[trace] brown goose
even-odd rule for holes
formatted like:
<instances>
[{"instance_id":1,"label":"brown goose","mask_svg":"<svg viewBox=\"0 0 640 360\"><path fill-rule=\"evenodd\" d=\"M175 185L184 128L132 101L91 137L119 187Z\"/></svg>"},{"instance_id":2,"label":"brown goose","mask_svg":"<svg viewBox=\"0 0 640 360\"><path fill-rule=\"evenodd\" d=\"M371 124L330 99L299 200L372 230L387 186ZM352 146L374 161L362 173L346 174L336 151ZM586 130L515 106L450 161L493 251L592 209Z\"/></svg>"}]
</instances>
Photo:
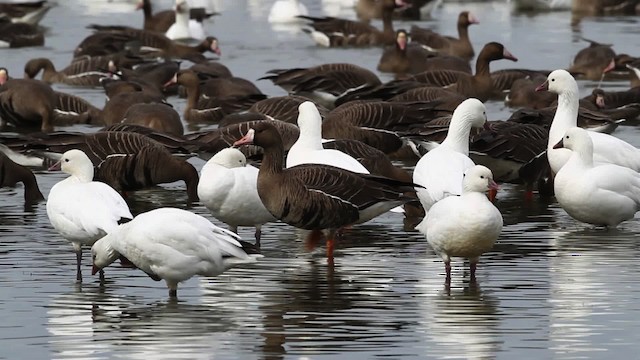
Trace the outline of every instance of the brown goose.
<instances>
[{"instance_id":1,"label":"brown goose","mask_svg":"<svg viewBox=\"0 0 640 360\"><path fill-rule=\"evenodd\" d=\"M109 98L109 100L105 105L101 113L101 124L109 125L121 122L124 118L127 111L130 107L136 104L159 104L164 102L163 97L156 94L138 91L139 92L130 92L118 94Z\"/></svg>"},{"instance_id":2,"label":"brown goose","mask_svg":"<svg viewBox=\"0 0 640 360\"><path fill-rule=\"evenodd\" d=\"M335 234L340 228L369 220L399 205L409 202L413 199L404 195L405 192L415 192L414 184L378 176L353 173L349 171L325 165L306 164L284 169L284 146L277 130L268 123L260 122L252 127L243 138L235 142L235 145L254 144L264 149L264 155L258 177L258 193L267 210L275 217L292 226L312 231L309 243L317 242L323 230L327 232L327 256L332 259Z\"/></svg>"},{"instance_id":3,"label":"brown goose","mask_svg":"<svg viewBox=\"0 0 640 360\"><path fill-rule=\"evenodd\" d=\"M592 94L582 99L586 101L592 105L592 109L596 110L613 109L619 108L632 103L640 103L640 86L623 91L607 91L597 88L592 91Z\"/></svg>"},{"instance_id":4,"label":"brown goose","mask_svg":"<svg viewBox=\"0 0 640 360\"><path fill-rule=\"evenodd\" d=\"M539 109L549 107L557 99L557 95L549 92L543 92L535 91L535 88L546 80L547 76L541 75L536 75L538 76L524 78L514 81L508 94L505 99L505 104L511 107L525 107L535 109Z\"/></svg>"},{"instance_id":5,"label":"brown goose","mask_svg":"<svg viewBox=\"0 0 640 360\"><path fill-rule=\"evenodd\" d=\"M38 127L44 132L48 132L53 130L53 125L54 109L56 106L57 98L54 92L49 85L38 80L9 78L7 70L0 67L0 111L0 118L16 127Z\"/></svg>"},{"instance_id":6,"label":"brown goose","mask_svg":"<svg viewBox=\"0 0 640 360\"><path fill-rule=\"evenodd\" d=\"M636 114L638 109L632 108L623 108L610 110L598 111L589 110L581 105L578 110L578 115L577 119L579 127L588 128L595 131L609 133L616 129L622 119L628 118L630 114ZM557 106L552 106L535 110L526 108L520 109L513 113L508 120L523 123L536 124L544 127L549 128L556 112Z\"/></svg>"},{"instance_id":7,"label":"brown goose","mask_svg":"<svg viewBox=\"0 0 640 360\"><path fill-rule=\"evenodd\" d=\"M308 68L280 69L268 71L268 74L258 80L266 79L270 80L276 85L281 87L290 94L303 96L310 99L316 103L330 109L334 108L337 99L357 89L381 85L380 79L372 72L366 69L356 65L347 63L331 63Z\"/></svg>"},{"instance_id":8,"label":"brown goose","mask_svg":"<svg viewBox=\"0 0 640 360\"><path fill-rule=\"evenodd\" d=\"M289 96L274 97L268 98L255 103L249 109L249 111L266 115L272 118L294 124L297 124L298 110L299 105L306 101L310 101L307 98L295 95L287 95ZM329 110L320 105L315 104L322 118L325 118L329 111Z\"/></svg>"},{"instance_id":9,"label":"brown goose","mask_svg":"<svg viewBox=\"0 0 640 360\"><path fill-rule=\"evenodd\" d=\"M209 77L218 77L229 78L233 76L230 70L224 65L217 61L210 60L203 62L192 65L190 69L199 74L205 75Z\"/></svg>"},{"instance_id":10,"label":"brown goose","mask_svg":"<svg viewBox=\"0 0 640 360\"><path fill-rule=\"evenodd\" d=\"M460 57L468 61L472 59L475 54L469 38L468 29L470 25L479 23L476 17L468 11L464 11L459 14L457 24L458 34L459 38L441 35L428 29L421 28L416 26L412 26L410 32L411 40L427 46L432 50L445 54Z\"/></svg>"},{"instance_id":11,"label":"brown goose","mask_svg":"<svg viewBox=\"0 0 640 360\"><path fill-rule=\"evenodd\" d=\"M434 7L437 6L438 0L410 0L410 6L397 9L393 12L393 17L396 19L411 20L421 20L423 14L430 14ZM355 7L356 14L359 19L364 22L368 22L372 19L381 19L383 12L382 2L378 0L358 0Z\"/></svg>"},{"instance_id":12,"label":"brown goose","mask_svg":"<svg viewBox=\"0 0 640 360\"><path fill-rule=\"evenodd\" d=\"M116 132L111 131L90 134L76 133L55 133L30 138L27 147L38 150L44 150L57 153L63 153L71 149L80 149L88 155L95 167L95 180L105 182L118 191L134 191L164 183L169 183L181 180L185 182L189 201L197 201L198 172L191 164L174 156L161 144L144 135L120 131Z\"/></svg>"},{"instance_id":13,"label":"brown goose","mask_svg":"<svg viewBox=\"0 0 640 360\"><path fill-rule=\"evenodd\" d=\"M516 80L541 76L543 76L546 78L551 71L547 70L514 69L503 69L491 72L491 77L493 85L494 91L497 94L503 93L507 93L511 88Z\"/></svg>"},{"instance_id":14,"label":"brown goose","mask_svg":"<svg viewBox=\"0 0 640 360\"><path fill-rule=\"evenodd\" d=\"M382 3L382 12L383 30L381 31L375 27L365 23L331 17L321 17L299 16L299 17L310 21L309 28L304 29L318 45L326 47L365 46L393 45L395 39L395 34L392 23L393 11L397 8L401 8L409 5L403 0L380 0Z\"/></svg>"},{"instance_id":15,"label":"brown goose","mask_svg":"<svg viewBox=\"0 0 640 360\"><path fill-rule=\"evenodd\" d=\"M420 102L410 103L371 101L353 101L342 105L331 111L322 123L322 133L324 138L358 140L387 154L396 153L405 143L394 131L405 130L417 124L424 124L432 118L432 112L436 111L434 103L424 103Z\"/></svg>"},{"instance_id":16,"label":"brown goose","mask_svg":"<svg viewBox=\"0 0 640 360\"><path fill-rule=\"evenodd\" d=\"M25 78L32 79L36 77L42 69L42 81L49 83L63 83L68 85L83 86L100 86L100 78L110 77L111 73L107 71L109 60L107 57L82 57L75 60L68 66L60 71L57 71L51 60L44 58L31 59L24 66Z\"/></svg>"},{"instance_id":17,"label":"brown goose","mask_svg":"<svg viewBox=\"0 0 640 360\"><path fill-rule=\"evenodd\" d=\"M583 49L578 52L574 58L573 63L567 71L571 73L574 76L581 76L590 80L599 80L608 72L615 68L615 53L609 44L601 44L591 40L583 39L590 43L589 47Z\"/></svg>"},{"instance_id":18,"label":"brown goose","mask_svg":"<svg viewBox=\"0 0 640 360\"><path fill-rule=\"evenodd\" d=\"M633 88L640 86L640 61L635 61L635 62L628 64L625 65L629 72L630 83L630 87Z\"/></svg>"},{"instance_id":19,"label":"brown goose","mask_svg":"<svg viewBox=\"0 0 640 360\"><path fill-rule=\"evenodd\" d=\"M401 29L396 32L396 45L385 49L377 65L377 69L382 72L390 72L398 75L407 74L415 74L429 70L442 69L471 72L468 61L456 56L436 56L436 53L430 52L420 45L416 45L413 43L408 43L408 36L405 30Z\"/></svg>"},{"instance_id":20,"label":"brown goose","mask_svg":"<svg viewBox=\"0 0 640 360\"><path fill-rule=\"evenodd\" d=\"M84 124L103 125L102 120L102 111L78 96L62 92L55 91L57 101L54 110L54 119L53 121L55 125Z\"/></svg>"},{"instance_id":21,"label":"brown goose","mask_svg":"<svg viewBox=\"0 0 640 360\"><path fill-rule=\"evenodd\" d=\"M4 15L10 18L12 23L26 23L32 25L37 25L50 9L51 7L47 0L42 1L24 2L6 2L0 3L0 16Z\"/></svg>"},{"instance_id":22,"label":"brown goose","mask_svg":"<svg viewBox=\"0 0 640 360\"><path fill-rule=\"evenodd\" d=\"M179 58L191 61L195 63L203 62L208 60L202 53L210 51L220 55L220 50L217 37L208 37L196 46L187 46L171 40L161 33L125 27L126 28L108 28L104 30L100 30L82 40L80 44L74 49L74 57L78 57L84 55L95 56L126 52L132 48L133 44L136 44L147 49L154 50L153 55L172 58Z\"/></svg>"},{"instance_id":23,"label":"brown goose","mask_svg":"<svg viewBox=\"0 0 640 360\"><path fill-rule=\"evenodd\" d=\"M24 186L24 194L25 204L29 205L45 199L39 189L35 176L29 169L12 161L5 153L0 151L0 187L15 187L17 183L22 182Z\"/></svg>"},{"instance_id":24,"label":"brown goose","mask_svg":"<svg viewBox=\"0 0 640 360\"><path fill-rule=\"evenodd\" d=\"M262 94L252 94L244 96L231 96L211 98L205 98L200 96L200 82L195 72L188 70L184 70L176 73L170 83L176 83L184 87L187 93L187 105L184 110L184 117L186 121L194 123L216 123L222 119L225 115L239 111L246 110L256 102L264 99L266 96Z\"/></svg>"},{"instance_id":25,"label":"brown goose","mask_svg":"<svg viewBox=\"0 0 640 360\"><path fill-rule=\"evenodd\" d=\"M506 59L513 61L519 60L509 52L502 44L496 42L492 42L485 45L479 54L476 63L476 71L474 75L461 72L443 70L437 71L428 71L412 76L413 80L436 86L442 86L459 93L467 97L474 97L484 102L493 96L495 92L490 70L490 62L495 60Z\"/></svg>"},{"instance_id":26,"label":"brown goose","mask_svg":"<svg viewBox=\"0 0 640 360\"><path fill-rule=\"evenodd\" d=\"M395 96L388 100L392 102L414 102L419 101L423 102L434 101L438 101L437 109L448 114L452 114L455 109L462 101L466 100L466 97L462 95L444 88L425 86L416 88ZM434 116L445 115L439 113Z\"/></svg>"},{"instance_id":27,"label":"brown goose","mask_svg":"<svg viewBox=\"0 0 640 360\"><path fill-rule=\"evenodd\" d=\"M25 23L13 23L10 18L5 15L0 15L0 48L15 48L35 46L44 46L44 34L37 26Z\"/></svg>"},{"instance_id":28,"label":"brown goose","mask_svg":"<svg viewBox=\"0 0 640 360\"><path fill-rule=\"evenodd\" d=\"M633 15L640 14L640 1L636 0L573 0L571 9L574 14L579 15L595 15L628 14Z\"/></svg>"},{"instance_id":29,"label":"brown goose","mask_svg":"<svg viewBox=\"0 0 640 360\"><path fill-rule=\"evenodd\" d=\"M132 124L141 125L168 134L180 136L184 134L184 129L179 115L170 104L164 103L138 103L129 107L125 113L122 123L127 124Z\"/></svg>"},{"instance_id":30,"label":"brown goose","mask_svg":"<svg viewBox=\"0 0 640 360\"><path fill-rule=\"evenodd\" d=\"M119 69L118 74L121 80L133 82L142 86L147 91L155 92L157 94L162 94L163 90L165 90L165 86L180 69L180 61L175 61L166 60L162 62L143 63L137 66L132 70L124 68Z\"/></svg>"},{"instance_id":31,"label":"brown goose","mask_svg":"<svg viewBox=\"0 0 640 360\"><path fill-rule=\"evenodd\" d=\"M169 27L175 23L175 11L171 10L166 10L157 12L154 14L152 9L151 0L139 0L135 8L138 10L142 9L144 17L143 29L153 31L164 33L169 29ZM216 13L209 13L203 8L190 8L190 18L200 22L213 16L218 14Z\"/></svg>"}]
</instances>

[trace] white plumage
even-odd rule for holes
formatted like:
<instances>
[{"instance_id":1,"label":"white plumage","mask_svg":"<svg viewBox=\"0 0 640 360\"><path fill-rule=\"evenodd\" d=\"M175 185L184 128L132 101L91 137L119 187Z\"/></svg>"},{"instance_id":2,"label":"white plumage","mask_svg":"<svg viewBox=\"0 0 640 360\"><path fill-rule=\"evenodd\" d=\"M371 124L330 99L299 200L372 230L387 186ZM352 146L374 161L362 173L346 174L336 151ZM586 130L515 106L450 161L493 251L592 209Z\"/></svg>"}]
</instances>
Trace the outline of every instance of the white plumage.
<instances>
[{"instance_id":1,"label":"white plumage","mask_svg":"<svg viewBox=\"0 0 640 360\"><path fill-rule=\"evenodd\" d=\"M459 105L454 112L451 120L447 136L441 144L423 156L416 165L413 175L414 183L425 187L418 189L417 194L424 208L427 213L433 204L447 196L462 194L462 180L464 172L475 164L469 157L469 135L472 127L482 127L486 122L487 118L485 105L477 99L472 98L466 100Z\"/></svg>"},{"instance_id":2,"label":"white plumage","mask_svg":"<svg viewBox=\"0 0 640 360\"><path fill-rule=\"evenodd\" d=\"M444 260L448 283L450 279L450 265L451 257L462 257L470 260L471 280L475 278L476 265L480 256L492 248L502 229L503 220L500 212L488 199L484 193L491 189L498 189L490 169L477 164L466 171L462 185L463 190L461 195L447 197L435 203L427 213L426 218L415 228L426 236L427 240L436 253Z\"/></svg>"},{"instance_id":3,"label":"white plumage","mask_svg":"<svg viewBox=\"0 0 640 360\"><path fill-rule=\"evenodd\" d=\"M272 6L270 12L268 16L268 21L271 23L293 23L301 21L297 16L304 15L308 15L307 8L297 0L277 0Z\"/></svg>"},{"instance_id":4,"label":"white plumage","mask_svg":"<svg viewBox=\"0 0 640 360\"><path fill-rule=\"evenodd\" d=\"M231 226L231 230L237 234L237 226L254 226L256 230L255 236L257 245L259 245L262 225L276 220L264 206L257 193L257 179L259 170L255 167L247 164L244 154L236 148L228 148L220 151L211 158L203 167L197 189L200 200L209 210L215 218Z\"/></svg>"},{"instance_id":5,"label":"white plumage","mask_svg":"<svg viewBox=\"0 0 640 360\"><path fill-rule=\"evenodd\" d=\"M47 214L51 223L58 233L72 243L77 255L77 280L82 281L80 266L83 245L92 245L98 239L115 230L122 219L132 219L133 217L125 201L115 190L105 183L93 181L94 169L92 162L82 150L69 150L63 154L59 163L62 171L70 175L67 179L61 181L54 185L50 191L46 206Z\"/></svg>"},{"instance_id":6,"label":"white plumage","mask_svg":"<svg viewBox=\"0 0 640 360\"><path fill-rule=\"evenodd\" d=\"M120 255L124 256L136 266L156 280L164 279L170 291L170 296L177 296L177 284L196 275L207 276L217 276L234 265L254 262L258 254L249 255L238 240L238 236L213 224L205 218L185 210L173 208L160 208L139 215L130 221L96 242L92 248L94 269L101 269L113 262Z\"/></svg>"},{"instance_id":7,"label":"white plumage","mask_svg":"<svg viewBox=\"0 0 640 360\"><path fill-rule=\"evenodd\" d=\"M615 227L621 222L633 218L635 214L640 208L640 173L625 167L613 164L594 164L593 147L593 141L586 130L575 127L567 131L560 145L571 151L571 156L557 174L554 181L554 191L559 204L571 216L580 221L597 225L611 226Z\"/></svg>"},{"instance_id":8,"label":"white plumage","mask_svg":"<svg viewBox=\"0 0 640 360\"><path fill-rule=\"evenodd\" d=\"M203 24L195 20L190 19L190 10L186 0L176 0L174 9L176 14L175 19L175 23L167 30L165 34L169 39L176 40L190 40L188 39L202 40L206 38L206 35L203 26Z\"/></svg>"}]
</instances>

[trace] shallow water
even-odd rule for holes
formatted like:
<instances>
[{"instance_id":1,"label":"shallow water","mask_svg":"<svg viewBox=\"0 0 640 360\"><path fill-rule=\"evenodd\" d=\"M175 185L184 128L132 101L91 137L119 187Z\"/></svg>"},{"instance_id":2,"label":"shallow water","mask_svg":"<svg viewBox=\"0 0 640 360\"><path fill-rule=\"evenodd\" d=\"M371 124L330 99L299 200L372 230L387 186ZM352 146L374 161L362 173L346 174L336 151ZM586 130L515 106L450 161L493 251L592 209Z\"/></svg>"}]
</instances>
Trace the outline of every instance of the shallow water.
<instances>
[{"instance_id":1,"label":"shallow water","mask_svg":"<svg viewBox=\"0 0 640 360\"><path fill-rule=\"evenodd\" d=\"M279 223L264 226L263 259L253 266L232 270L214 279L194 278L180 285L178 302L169 301L164 283L153 282L143 273L117 267L107 268L104 288L89 273L89 255L84 258L85 283L80 287L74 283L75 258L70 244L57 235L47 220L44 203L27 210L23 209L22 188L0 190L0 358L130 358L134 359L187 358L337 358L369 359L374 357L454 359L592 359L635 358L640 340L640 292L638 282L640 247L636 239L640 226L637 220L625 222L615 231L604 231L575 222L552 201L523 202L521 188L505 184L496 202L506 220L503 232L494 249L480 260L477 283L470 284L463 262L455 262L451 289L444 288L443 265L419 233L403 231L401 215L391 213L350 230L338 245L334 267L328 266L321 250L308 255L295 229ZM455 16L461 9L471 9L483 22L470 32L476 48L489 41L500 41L521 60L517 63L498 61L494 67L558 68L567 66L576 52L586 44L578 40L579 35L615 45L616 51L639 55L638 17L587 19L573 28L568 11L525 16L512 13L505 2L461 4L447 3L433 15L440 20L421 23L453 34ZM221 39L223 61L237 75L254 81L270 69L306 66L339 61L354 62L374 70L380 49L319 49L304 34L273 31L265 20L271 1L218 1L222 15L206 26ZM88 32L83 28L88 23L141 24L141 14L131 12L127 2L60 1L42 22L50 28L46 47L1 51L2 64L18 77L27 59L46 55L61 67L69 62L72 50ZM183 184L169 185L135 193L129 200L133 214L163 206L187 207ZM63 174L37 171L38 181L45 196ZM101 90L58 87L83 96L99 106L105 102ZM638 130L629 126L619 128L614 134L640 146ZM509 112L500 102L489 102L490 119L504 119ZM282 95L283 91L262 80L256 84L268 95ZM305 1L313 14L320 14L322 2ZM626 88L628 82L606 83L605 88ZM210 218L205 208L197 205L189 209ZM584 95L597 84L580 82ZM185 100L169 99L181 112ZM243 228L240 235L251 240L252 230ZM92 131L85 127L70 127L74 130ZM204 162L192 160L199 167Z\"/></svg>"}]
</instances>

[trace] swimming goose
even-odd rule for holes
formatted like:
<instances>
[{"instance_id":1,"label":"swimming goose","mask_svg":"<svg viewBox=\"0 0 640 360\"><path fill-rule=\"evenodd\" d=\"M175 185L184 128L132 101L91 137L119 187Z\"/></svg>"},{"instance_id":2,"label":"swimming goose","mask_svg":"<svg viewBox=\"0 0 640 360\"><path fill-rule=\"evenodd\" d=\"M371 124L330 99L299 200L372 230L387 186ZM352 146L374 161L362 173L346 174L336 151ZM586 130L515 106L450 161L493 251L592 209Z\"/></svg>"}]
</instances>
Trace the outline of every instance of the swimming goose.
<instances>
[{"instance_id":1,"label":"swimming goose","mask_svg":"<svg viewBox=\"0 0 640 360\"><path fill-rule=\"evenodd\" d=\"M571 154L568 160L556 175L554 181L554 189L556 198L561 207L572 217L580 221L596 225L615 227L620 223L633 218L636 212L640 210L640 174L634 170L614 164L596 164L594 157L594 144L588 131L574 127L567 130L563 138L555 145L553 149L569 149Z\"/></svg>"},{"instance_id":2,"label":"swimming goose","mask_svg":"<svg viewBox=\"0 0 640 360\"><path fill-rule=\"evenodd\" d=\"M413 175L413 182L424 187L417 190L417 194L427 214L434 203L448 196L462 194L462 178L465 171L475 165L469 157L469 139L471 128L479 128L484 126L487 120L486 109L483 103L477 99L471 98L461 103L453 113L446 138L440 145L423 156L416 164Z\"/></svg>"},{"instance_id":3,"label":"swimming goose","mask_svg":"<svg viewBox=\"0 0 640 360\"><path fill-rule=\"evenodd\" d=\"M490 190L497 190L498 186L494 181L491 170L481 165L475 165L466 170L461 181L461 193L456 196L450 196L437 202L430 208L422 222L415 227L426 236L428 242L436 253L444 260L447 285L451 280L451 257L462 257L468 259L470 264L470 280L474 282L476 275L476 269L479 258L482 254L492 249L501 232L503 225L503 219L501 213L488 199L485 193Z\"/></svg>"},{"instance_id":4,"label":"swimming goose","mask_svg":"<svg viewBox=\"0 0 640 360\"><path fill-rule=\"evenodd\" d=\"M589 15L593 16L608 15L621 14L638 15L640 3L638 0L573 0L571 3L571 9L573 14L580 15Z\"/></svg>"},{"instance_id":5,"label":"swimming goose","mask_svg":"<svg viewBox=\"0 0 640 360\"><path fill-rule=\"evenodd\" d=\"M277 218L288 224L301 229L312 230L309 243L318 242L323 230L327 232L327 256L332 259L334 237L339 228L371 219L411 200L404 192L415 192L414 184L377 176L357 173L327 165L305 164L283 169L284 147L278 131L270 124L258 121L243 138L235 142L234 145L253 144L264 148L264 155L258 176L258 193L265 207Z\"/></svg>"},{"instance_id":6,"label":"swimming goose","mask_svg":"<svg viewBox=\"0 0 640 360\"><path fill-rule=\"evenodd\" d=\"M115 190L105 183L93 181L94 173L94 167L88 156L81 150L74 149L65 152L60 160L53 168L58 168L70 175L67 179L60 181L51 188L46 205L47 215L55 230L72 244L76 253L76 280L82 283L81 265L83 245L93 245L98 239L115 230L119 224L133 218L131 213L125 201Z\"/></svg>"},{"instance_id":7,"label":"swimming goose","mask_svg":"<svg viewBox=\"0 0 640 360\"><path fill-rule=\"evenodd\" d=\"M609 72L615 69L615 57L616 55L610 44L601 44L591 40L583 39L590 43L590 46L579 51L575 56L572 64L567 71L576 76L582 76L587 79L597 81L601 79L605 73Z\"/></svg>"},{"instance_id":8,"label":"swimming goose","mask_svg":"<svg viewBox=\"0 0 640 360\"><path fill-rule=\"evenodd\" d=\"M572 152L563 148L555 149L553 148L562 138L568 129L577 126L577 121L579 105L579 92L577 83L571 74L564 70L560 69L552 72L544 83L538 86L535 90L540 91L546 90L558 94L558 106L549 131L549 139L547 149L548 158L552 171L556 174L568 160ZM631 168L636 171L640 171L640 150L622 140L607 134L589 131L588 133L593 142L593 157L595 163L611 163Z\"/></svg>"},{"instance_id":9,"label":"swimming goose","mask_svg":"<svg viewBox=\"0 0 640 360\"><path fill-rule=\"evenodd\" d=\"M32 25L37 25L51 8L50 4L45 0L40 1L8 2L0 3L0 16L5 15L10 18L12 23L24 23Z\"/></svg>"},{"instance_id":10,"label":"swimming goose","mask_svg":"<svg viewBox=\"0 0 640 360\"><path fill-rule=\"evenodd\" d=\"M468 61L472 59L475 54L469 38L468 27L474 24L479 24L478 19L468 11L464 11L459 14L457 24L458 38L441 35L431 30L418 27L414 25L411 28L410 33L412 41L425 45L431 50L444 54L456 56L460 57Z\"/></svg>"},{"instance_id":11,"label":"swimming goose","mask_svg":"<svg viewBox=\"0 0 640 360\"><path fill-rule=\"evenodd\" d=\"M176 298L178 284L196 275L211 277L219 275L230 268L242 264L253 263L260 256L251 244L240 241L238 236L213 224L202 216L178 208L159 208L138 215L131 221L121 226L114 231L96 241L92 248L93 274L114 262L120 254L156 281L164 279L169 289L169 297Z\"/></svg>"},{"instance_id":12,"label":"swimming goose","mask_svg":"<svg viewBox=\"0 0 640 360\"><path fill-rule=\"evenodd\" d=\"M308 15L308 11L305 5L300 3L299 0L278 0L274 2L270 10L267 20L271 23L294 23L302 21L298 16L304 16Z\"/></svg>"},{"instance_id":13,"label":"swimming goose","mask_svg":"<svg viewBox=\"0 0 640 360\"><path fill-rule=\"evenodd\" d=\"M34 46L43 46L45 41L43 32L39 28L38 26L25 23L13 23L10 18L3 14L0 14L0 48L16 48Z\"/></svg>"},{"instance_id":14,"label":"swimming goose","mask_svg":"<svg viewBox=\"0 0 640 360\"><path fill-rule=\"evenodd\" d=\"M237 233L238 226L251 226L255 227L256 246L260 247L261 231L262 225L268 222L276 221L272 214L265 208L258 194L257 188L258 168L247 164L244 154L236 148L225 148L214 155L202 168L198 185L198 195L200 200L215 218L229 225L232 232Z\"/></svg>"},{"instance_id":15,"label":"swimming goose","mask_svg":"<svg viewBox=\"0 0 640 360\"><path fill-rule=\"evenodd\" d=\"M330 149L324 149L322 143L322 119L318 110L312 102L308 101L299 105L298 125L300 129L300 134L298 139L289 150L286 161L287 168L302 164L321 164L330 165L355 172L359 173L368 174L369 172L363 165L354 158L338 150Z\"/></svg>"},{"instance_id":16,"label":"swimming goose","mask_svg":"<svg viewBox=\"0 0 640 360\"><path fill-rule=\"evenodd\" d=\"M22 182L24 186L24 199L26 205L31 205L41 200L45 200L38 186L35 176L31 170L21 165L16 163L2 150L0 153L0 187L14 187L17 183Z\"/></svg>"},{"instance_id":17,"label":"swimming goose","mask_svg":"<svg viewBox=\"0 0 640 360\"><path fill-rule=\"evenodd\" d=\"M154 14L152 9L151 0L139 0L136 6L136 10L142 9L144 18L143 29L164 33L176 22L176 12L172 10L159 11ZM197 8L189 7L190 19L200 22L211 17L219 14L207 12L205 8Z\"/></svg>"},{"instance_id":18,"label":"swimming goose","mask_svg":"<svg viewBox=\"0 0 640 360\"><path fill-rule=\"evenodd\" d=\"M187 0L176 0L174 8L175 14L175 23L166 31L165 35L172 40L189 40L193 39L198 40L203 40L206 36L202 23L190 19L190 12Z\"/></svg>"}]
</instances>

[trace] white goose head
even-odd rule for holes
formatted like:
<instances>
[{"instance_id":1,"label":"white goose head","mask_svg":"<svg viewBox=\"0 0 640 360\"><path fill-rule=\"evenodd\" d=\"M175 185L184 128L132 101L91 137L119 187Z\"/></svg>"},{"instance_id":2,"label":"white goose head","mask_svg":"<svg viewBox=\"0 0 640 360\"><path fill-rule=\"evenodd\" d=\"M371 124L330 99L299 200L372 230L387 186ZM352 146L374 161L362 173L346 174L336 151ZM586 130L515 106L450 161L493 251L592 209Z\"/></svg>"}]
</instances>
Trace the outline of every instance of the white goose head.
<instances>
[{"instance_id":1,"label":"white goose head","mask_svg":"<svg viewBox=\"0 0 640 360\"><path fill-rule=\"evenodd\" d=\"M593 151L593 142L586 130L578 127L572 127L566 132L561 141L556 144L553 148L566 148L571 150L579 154L584 157L592 157Z\"/></svg>"},{"instance_id":2,"label":"white goose head","mask_svg":"<svg viewBox=\"0 0 640 360\"><path fill-rule=\"evenodd\" d=\"M559 95L571 95L578 96L578 87L577 83L572 75L564 69L559 69L554 71L549 74L546 81L542 84L536 88L536 91L541 91L546 90L555 93Z\"/></svg>"},{"instance_id":3,"label":"white goose head","mask_svg":"<svg viewBox=\"0 0 640 360\"><path fill-rule=\"evenodd\" d=\"M481 192L483 193L489 190L498 190L499 186L494 182L491 170L484 166L480 165L477 165L470 168L465 172L463 180L463 192Z\"/></svg>"},{"instance_id":4,"label":"white goose head","mask_svg":"<svg viewBox=\"0 0 640 360\"><path fill-rule=\"evenodd\" d=\"M93 164L87 155L82 150L73 149L64 153L59 163L62 171L72 176L74 176L84 182L89 182L93 180L94 172L94 168Z\"/></svg>"},{"instance_id":5,"label":"white goose head","mask_svg":"<svg viewBox=\"0 0 640 360\"><path fill-rule=\"evenodd\" d=\"M231 168L242 167L246 166L246 157L241 151L236 148L225 148L220 151L213 156L209 161L227 168Z\"/></svg>"},{"instance_id":6,"label":"white goose head","mask_svg":"<svg viewBox=\"0 0 640 360\"><path fill-rule=\"evenodd\" d=\"M459 118L463 119L471 125L471 127L480 128L484 126L487 120L486 109L485 105L479 100L474 98L469 98L462 102L455 110L453 114L452 118Z\"/></svg>"},{"instance_id":7,"label":"white goose head","mask_svg":"<svg viewBox=\"0 0 640 360\"><path fill-rule=\"evenodd\" d=\"M119 256L119 253L109 244L108 235L94 242L91 249L93 265L93 274L114 262Z\"/></svg>"},{"instance_id":8,"label":"white goose head","mask_svg":"<svg viewBox=\"0 0 640 360\"><path fill-rule=\"evenodd\" d=\"M308 134L321 139L322 119L318 110L314 103L310 101L306 101L298 106L299 114L297 121L301 134Z\"/></svg>"}]
</instances>

